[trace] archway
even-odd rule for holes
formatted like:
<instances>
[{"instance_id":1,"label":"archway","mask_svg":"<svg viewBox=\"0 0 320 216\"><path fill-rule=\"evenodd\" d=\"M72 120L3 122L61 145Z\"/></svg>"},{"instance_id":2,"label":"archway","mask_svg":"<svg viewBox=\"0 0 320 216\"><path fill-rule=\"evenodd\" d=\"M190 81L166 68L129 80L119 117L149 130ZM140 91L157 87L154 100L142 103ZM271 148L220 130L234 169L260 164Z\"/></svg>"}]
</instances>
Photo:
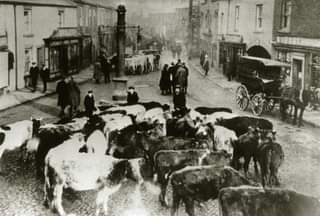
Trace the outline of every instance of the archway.
<instances>
[{"instance_id":1,"label":"archway","mask_svg":"<svg viewBox=\"0 0 320 216\"><path fill-rule=\"evenodd\" d=\"M271 55L269 53L264 47L260 46L252 46L252 47L248 49L247 54L250 56L259 57L264 58L271 59Z\"/></svg>"}]
</instances>

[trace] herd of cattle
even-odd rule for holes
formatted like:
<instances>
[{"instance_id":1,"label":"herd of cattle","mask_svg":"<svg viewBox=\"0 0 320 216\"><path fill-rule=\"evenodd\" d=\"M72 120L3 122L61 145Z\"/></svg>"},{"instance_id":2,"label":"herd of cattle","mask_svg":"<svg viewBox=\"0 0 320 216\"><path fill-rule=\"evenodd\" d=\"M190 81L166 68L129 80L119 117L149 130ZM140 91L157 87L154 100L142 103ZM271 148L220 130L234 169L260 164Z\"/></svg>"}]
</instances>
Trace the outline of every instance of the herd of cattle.
<instances>
[{"instance_id":1,"label":"herd of cattle","mask_svg":"<svg viewBox=\"0 0 320 216\"><path fill-rule=\"evenodd\" d=\"M191 216L195 215L195 202L204 202L214 198L219 200L220 214L224 216L244 215L249 216L264 216L268 215L279 216L320 216L320 202L315 198L289 190L273 187L279 185L278 170L284 160L284 153L281 146L276 139L276 134L272 123L265 119L237 115L227 108L196 107L181 115L170 111L170 106L156 102L148 102L134 105L123 105L105 104L90 118L79 116L71 120L62 120L54 124L41 124L39 119L24 120L10 125L0 126L0 158L6 150L21 149L21 159L27 162L35 162L38 176L44 179L44 204L49 208L58 212L60 216L67 215L62 206L63 189L68 188L78 191L97 190L96 207L96 215L100 214L102 209L107 215L109 196L119 190L124 179L130 179L137 182L137 186L142 187L147 180L157 182L161 189L159 200L161 204L171 208L171 216L175 215L182 201L184 203L187 214ZM256 177L260 176L262 186L252 178L248 178L248 172L251 159L253 159ZM240 171L243 166L245 175Z\"/></svg>"}]
</instances>

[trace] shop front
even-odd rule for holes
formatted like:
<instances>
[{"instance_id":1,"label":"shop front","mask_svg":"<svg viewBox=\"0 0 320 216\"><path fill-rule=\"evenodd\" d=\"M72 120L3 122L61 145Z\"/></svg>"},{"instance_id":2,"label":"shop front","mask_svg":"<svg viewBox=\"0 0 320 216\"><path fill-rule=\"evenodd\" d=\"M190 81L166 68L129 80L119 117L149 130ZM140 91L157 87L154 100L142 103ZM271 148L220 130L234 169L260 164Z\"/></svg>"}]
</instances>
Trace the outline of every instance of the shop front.
<instances>
[{"instance_id":1,"label":"shop front","mask_svg":"<svg viewBox=\"0 0 320 216\"><path fill-rule=\"evenodd\" d=\"M279 61L285 62L291 64L291 68L290 71L287 71L287 78L288 76L287 84L300 89L310 89L310 87L320 88L320 46L316 48L316 41L310 41L316 39L307 39L301 38L298 40L290 40L286 37L277 37L277 43L273 44L274 48L276 52L276 56Z\"/></svg>"},{"instance_id":2,"label":"shop front","mask_svg":"<svg viewBox=\"0 0 320 216\"><path fill-rule=\"evenodd\" d=\"M53 33L49 38L44 39L45 43L45 54L46 52L48 57L45 61L48 65L50 72L50 79L55 79L64 76L71 75L75 73L79 72L80 66L80 60L81 60L80 56L82 36L75 28L60 28Z\"/></svg>"},{"instance_id":3,"label":"shop front","mask_svg":"<svg viewBox=\"0 0 320 216\"><path fill-rule=\"evenodd\" d=\"M231 74L236 74L236 68L240 58L242 56L246 53L246 44L242 42L242 38L237 36L223 36L219 42L219 66L223 68L224 68L226 63L230 63L230 70ZM225 70L223 70L223 73L225 73Z\"/></svg>"}]
</instances>

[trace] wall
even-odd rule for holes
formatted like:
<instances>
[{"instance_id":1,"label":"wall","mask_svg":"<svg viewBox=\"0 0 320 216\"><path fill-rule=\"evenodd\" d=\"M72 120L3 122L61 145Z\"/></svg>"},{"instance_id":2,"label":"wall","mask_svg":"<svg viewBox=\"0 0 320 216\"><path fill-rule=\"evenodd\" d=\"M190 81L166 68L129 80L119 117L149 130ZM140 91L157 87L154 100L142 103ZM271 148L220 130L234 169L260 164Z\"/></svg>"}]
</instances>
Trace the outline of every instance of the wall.
<instances>
[{"instance_id":1,"label":"wall","mask_svg":"<svg viewBox=\"0 0 320 216\"><path fill-rule=\"evenodd\" d=\"M230 2L229 21L227 28L229 34L236 35L242 35L245 43L247 44L247 50L251 47L256 45L264 47L271 55L272 51L272 46L271 44L272 40L273 22L274 0L234 0ZM262 14L263 20L262 29L261 31L256 29L256 4L263 4L263 10ZM240 6L239 25L239 31L235 31L235 8L238 4Z\"/></svg>"},{"instance_id":2,"label":"wall","mask_svg":"<svg viewBox=\"0 0 320 216\"><path fill-rule=\"evenodd\" d=\"M292 0L292 5L291 22L290 31L287 33L280 33L280 34L285 35L289 35L298 37L315 38L320 38L320 24L319 20L320 14L320 0ZM274 33L279 34L281 15L281 6L282 0L275 0L274 17Z\"/></svg>"}]
</instances>

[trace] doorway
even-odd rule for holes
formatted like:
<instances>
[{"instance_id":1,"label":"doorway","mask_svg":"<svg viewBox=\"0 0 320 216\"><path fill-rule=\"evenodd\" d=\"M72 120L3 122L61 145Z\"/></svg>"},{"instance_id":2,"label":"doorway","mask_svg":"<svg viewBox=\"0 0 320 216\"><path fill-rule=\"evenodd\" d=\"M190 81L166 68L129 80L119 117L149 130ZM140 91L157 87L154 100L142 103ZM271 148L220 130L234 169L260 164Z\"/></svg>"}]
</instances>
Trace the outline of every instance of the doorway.
<instances>
[{"instance_id":1,"label":"doorway","mask_svg":"<svg viewBox=\"0 0 320 216\"><path fill-rule=\"evenodd\" d=\"M304 69L303 71L304 59L302 58L298 58L294 57L292 60L292 86L295 87L300 90L304 88L304 81L303 83L304 77Z\"/></svg>"}]
</instances>

